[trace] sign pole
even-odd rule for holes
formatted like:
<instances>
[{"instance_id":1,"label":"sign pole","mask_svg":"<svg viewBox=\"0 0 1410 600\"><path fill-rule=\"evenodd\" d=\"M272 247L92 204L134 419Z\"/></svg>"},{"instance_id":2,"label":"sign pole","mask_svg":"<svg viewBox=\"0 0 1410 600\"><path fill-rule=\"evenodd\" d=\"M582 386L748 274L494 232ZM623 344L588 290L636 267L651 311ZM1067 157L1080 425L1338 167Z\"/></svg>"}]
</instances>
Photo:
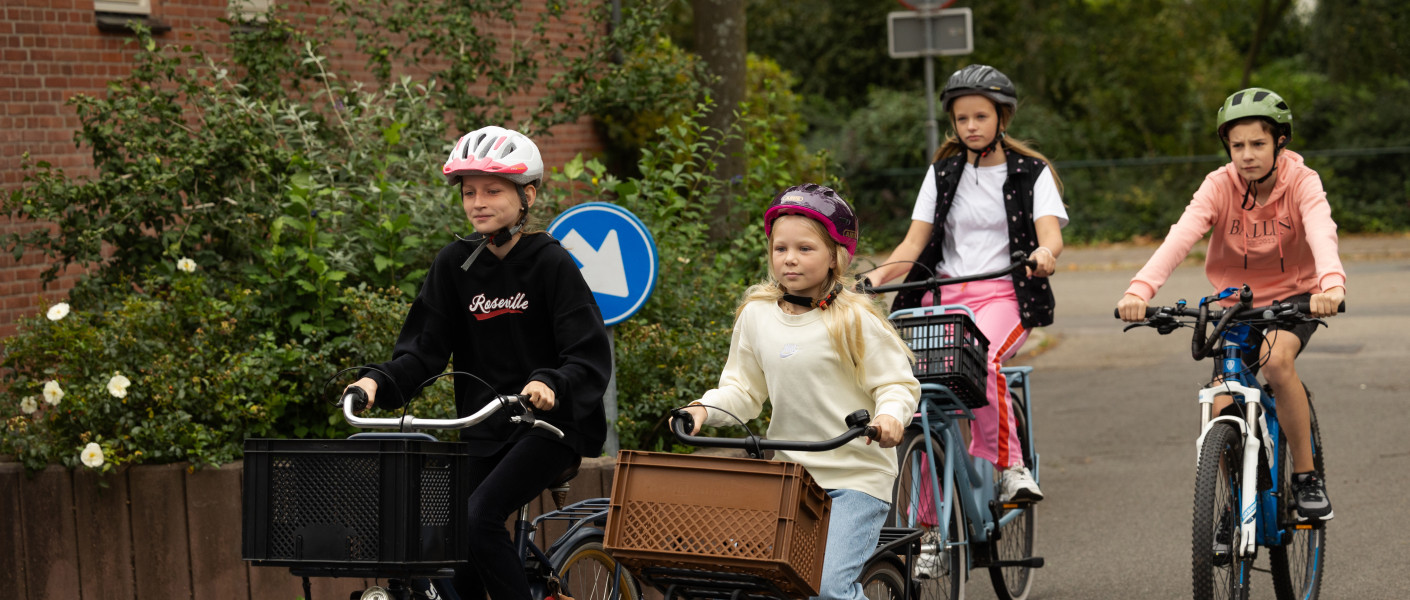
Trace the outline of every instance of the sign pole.
<instances>
[{"instance_id":1,"label":"sign pole","mask_svg":"<svg viewBox=\"0 0 1410 600\"><path fill-rule=\"evenodd\" d=\"M932 160L939 146L939 126L936 114L934 56L959 55L973 52L972 11L968 8L943 8L954 1L929 0L909 2L902 0L902 4L918 10L888 13L888 52L892 58L923 57L927 107L926 129L928 162Z\"/></svg>"},{"instance_id":2,"label":"sign pole","mask_svg":"<svg viewBox=\"0 0 1410 600\"><path fill-rule=\"evenodd\" d=\"M926 91L928 118L926 126L928 150L925 159L927 163L933 161L938 147L938 126L935 101L935 89L933 57L927 54L924 58L924 74ZM930 28L927 27L927 34Z\"/></svg>"},{"instance_id":3,"label":"sign pole","mask_svg":"<svg viewBox=\"0 0 1410 600\"><path fill-rule=\"evenodd\" d=\"M616 425L618 416L616 371L615 356L615 326L608 326L610 357L612 358L612 367L607 386L603 398L603 402L608 426L604 449L605 455L609 457L616 457L620 448Z\"/></svg>"}]
</instances>

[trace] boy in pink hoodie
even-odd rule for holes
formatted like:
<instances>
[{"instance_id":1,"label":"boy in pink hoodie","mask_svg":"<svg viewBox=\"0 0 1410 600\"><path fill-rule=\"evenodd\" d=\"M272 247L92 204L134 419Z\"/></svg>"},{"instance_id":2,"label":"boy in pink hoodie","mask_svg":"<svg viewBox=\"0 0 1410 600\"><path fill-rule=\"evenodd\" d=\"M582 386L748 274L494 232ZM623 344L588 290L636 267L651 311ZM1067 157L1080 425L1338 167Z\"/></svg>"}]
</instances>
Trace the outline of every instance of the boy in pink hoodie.
<instances>
[{"instance_id":1,"label":"boy in pink hoodie","mask_svg":"<svg viewBox=\"0 0 1410 600\"><path fill-rule=\"evenodd\" d=\"M1334 317L1345 296L1345 272L1339 258L1336 228L1319 174L1305 165L1302 156L1284 148L1292 136L1290 108L1278 94L1262 88L1250 88L1231 95L1220 109L1218 133L1232 162L1210 173L1160 247L1134 278L1116 308L1124 321L1142 322L1148 303L1197 241L1212 229L1206 261L1206 275L1216 290L1248 284L1254 293L1254 305L1306 298L1315 317ZM1307 395L1293 363L1317 327L1311 323L1286 330L1282 336L1267 332L1261 348L1262 374L1275 390L1279 418L1292 450L1294 478L1292 487L1300 520L1329 520L1334 516L1323 482L1314 471ZM1214 407L1216 414L1233 401L1229 396L1219 396Z\"/></svg>"}]
</instances>

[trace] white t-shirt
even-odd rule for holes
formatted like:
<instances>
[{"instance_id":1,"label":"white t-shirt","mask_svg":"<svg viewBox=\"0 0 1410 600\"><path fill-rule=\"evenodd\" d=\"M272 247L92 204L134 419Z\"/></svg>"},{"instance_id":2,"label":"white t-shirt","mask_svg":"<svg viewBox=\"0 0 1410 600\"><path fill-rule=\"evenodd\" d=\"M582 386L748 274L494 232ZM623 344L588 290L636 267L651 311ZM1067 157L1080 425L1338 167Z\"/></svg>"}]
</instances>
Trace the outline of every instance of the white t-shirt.
<instances>
[{"instance_id":1,"label":"white t-shirt","mask_svg":"<svg viewBox=\"0 0 1410 600\"><path fill-rule=\"evenodd\" d=\"M976 167L966 162L945 224L945 236L942 247L942 265L936 265L946 276L959 277L1002 269L1010 264L1009 236L1003 197L1003 186L1007 177L1007 164ZM1061 228L1065 227L1069 220L1050 169L1045 166L1034 185L1033 217L1035 221L1043 216L1057 216ZM912 213L912 219L932 224L935 213L937 189L934 167L927 170Z\"/></svg>"}]
</instances>

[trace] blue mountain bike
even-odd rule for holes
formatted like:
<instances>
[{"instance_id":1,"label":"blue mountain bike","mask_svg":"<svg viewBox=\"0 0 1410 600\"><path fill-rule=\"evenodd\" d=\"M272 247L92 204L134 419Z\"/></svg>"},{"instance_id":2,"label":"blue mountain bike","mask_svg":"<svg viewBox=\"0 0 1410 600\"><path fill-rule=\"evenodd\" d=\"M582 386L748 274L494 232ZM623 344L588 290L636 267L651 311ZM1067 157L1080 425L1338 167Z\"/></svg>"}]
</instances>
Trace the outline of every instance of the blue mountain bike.
<instances>
[{"instance_id":1,"label":"blue mountain bike","mask_svg":"<svg viewBox=\"0 0 1410 600\"><path fill-rule=\"evenodd\" d=\"M1326 559L1326 534L1324 521L1299 522L1291 492L1292 462L1290 447L1279 425L1273 388L1257 380L1258 350L1263 338L1261 325L1323 322L1310 317L1307 301L1251 307L1252 291L1245 285L1201 299L1197 308L1189 308L1183 299L1173 307L1148 307L1146 322L1129 325L1126 330L1147 325L1166 335L1181 327L1193 327L1192 354L1195 361L1214 354L1218 358L1211 383L1198 392L1201 416L1193 516L1192 555L1193 598L1199 599L1247 599L1259 547L1267 548L1275 592L1280 600L1312 600L1319 596ZM1309 412L1315 472L1323 477L1325 459L1310 391ZM1213 414L1214 398L1227 393L1237 402L1222 414ZM1238 295L1235 306L1221 309L1214 303Z\"/></svg>"}]
</instances>

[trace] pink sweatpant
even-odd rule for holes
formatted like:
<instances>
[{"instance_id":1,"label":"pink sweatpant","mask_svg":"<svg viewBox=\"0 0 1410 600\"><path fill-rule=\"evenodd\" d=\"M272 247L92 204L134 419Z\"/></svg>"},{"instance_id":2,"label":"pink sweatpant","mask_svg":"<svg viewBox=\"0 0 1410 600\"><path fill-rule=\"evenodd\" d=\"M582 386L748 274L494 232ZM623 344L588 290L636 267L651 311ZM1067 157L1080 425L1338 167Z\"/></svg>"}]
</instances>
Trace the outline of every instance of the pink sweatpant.
<instances>
[{"instance_id":1,"label":"pink sweatpant","mask_svg":"<svg viewBox=\"0 0 1410 600\"><path fill-rule=\"evenodd\" d=\"M969 451L972 456L985 458L1000 468L1023 464L1021 448L1008 396L1007 380L999 372L1002 363L1015 355L1029 335L1029 330L1022 326L1012 280L989 280L941 287L941 304L964 304L974 312L977 326L989 341L986 391L989 402L985 407L973 411L976 418L971 423L972 438ZM921 304L932 305L931 295L927 294Z\"/></svg>"}]
</instances>

